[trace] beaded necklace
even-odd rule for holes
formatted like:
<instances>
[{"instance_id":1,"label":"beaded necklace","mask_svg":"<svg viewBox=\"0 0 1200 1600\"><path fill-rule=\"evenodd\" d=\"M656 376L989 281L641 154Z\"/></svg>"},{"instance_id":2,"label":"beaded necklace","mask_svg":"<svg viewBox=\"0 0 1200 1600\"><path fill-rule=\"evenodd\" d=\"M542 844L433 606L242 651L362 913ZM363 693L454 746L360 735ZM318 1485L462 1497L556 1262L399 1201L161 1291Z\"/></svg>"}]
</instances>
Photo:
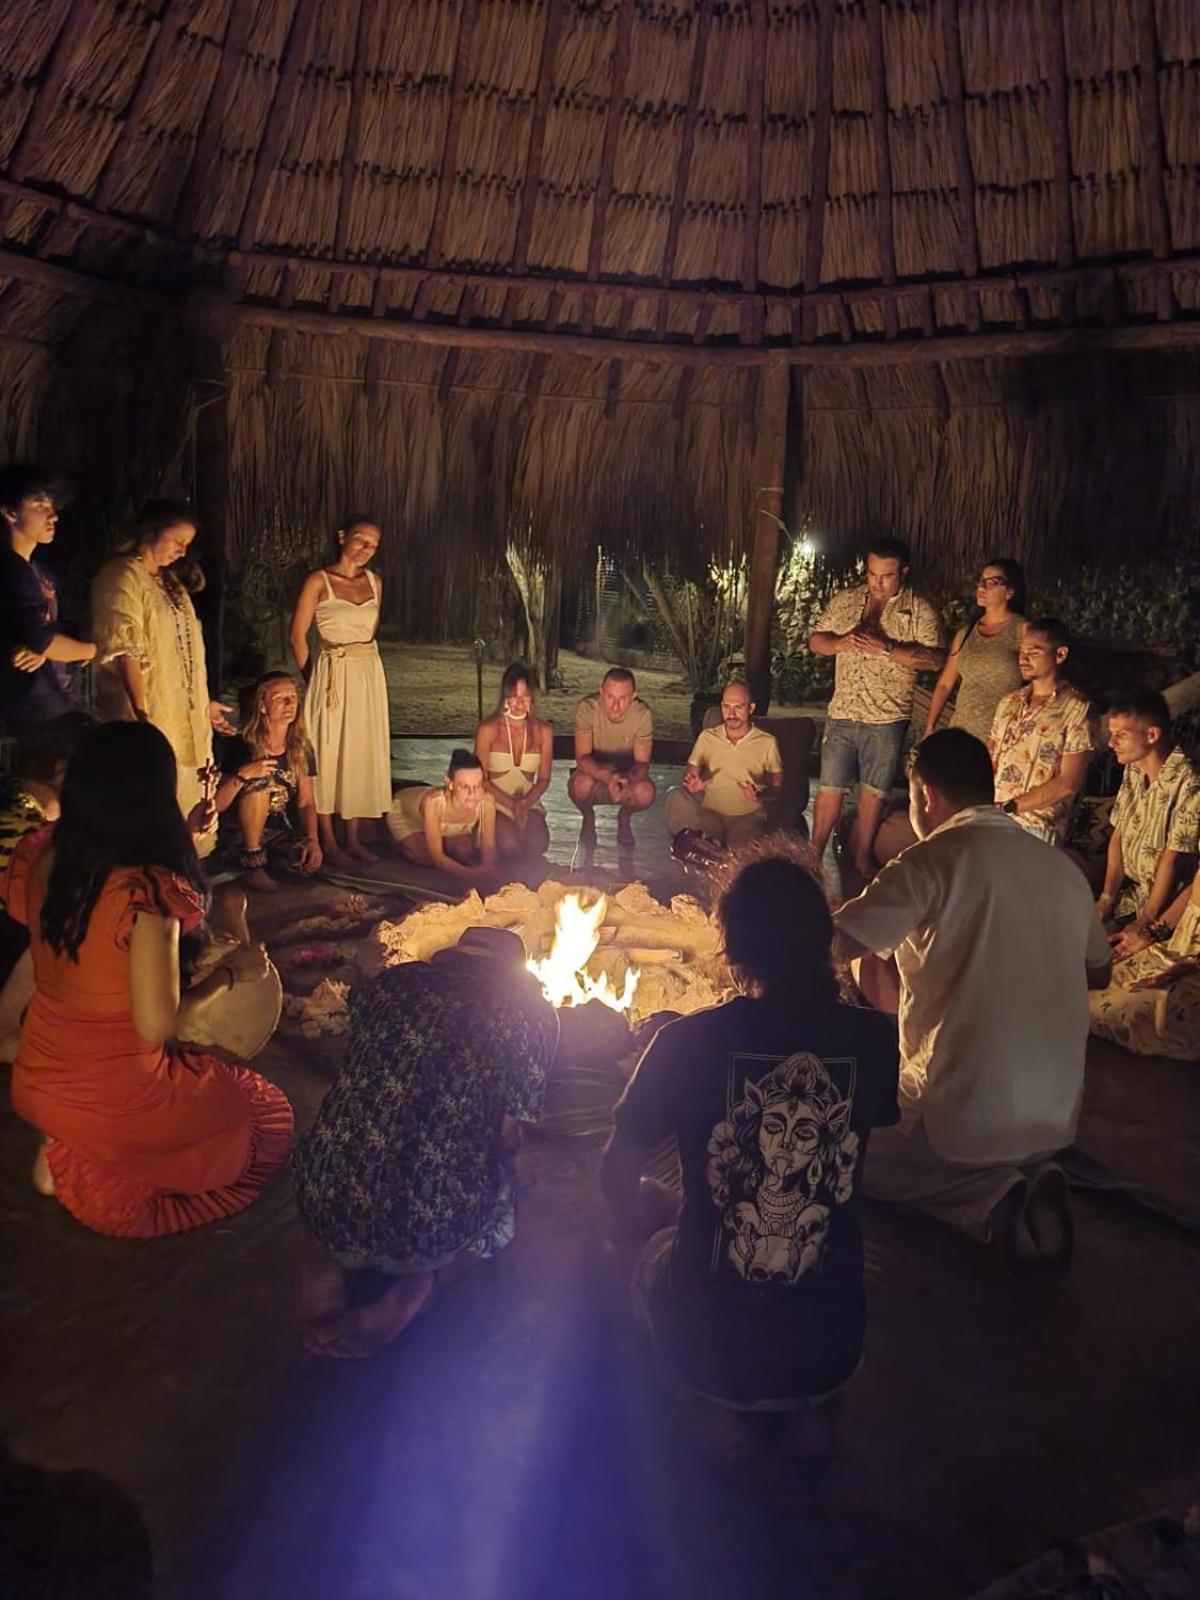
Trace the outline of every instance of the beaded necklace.
<instances>
[{"instance_id":1,"label":"beaded necklace","mask_svg":"<svg viewBox=\"0 0 1200 1600\"><path fill-rule=\"evenodd\" d=\"M192 633L186 612L188 604L186 593L181 585L164 573L157 573L153 575L159 592L167 604L171 615L176 637L178 656L183 669L184 684L189 710L193 713L196 709L195 690L195 665Z\"/></svg>"}]
</instances>

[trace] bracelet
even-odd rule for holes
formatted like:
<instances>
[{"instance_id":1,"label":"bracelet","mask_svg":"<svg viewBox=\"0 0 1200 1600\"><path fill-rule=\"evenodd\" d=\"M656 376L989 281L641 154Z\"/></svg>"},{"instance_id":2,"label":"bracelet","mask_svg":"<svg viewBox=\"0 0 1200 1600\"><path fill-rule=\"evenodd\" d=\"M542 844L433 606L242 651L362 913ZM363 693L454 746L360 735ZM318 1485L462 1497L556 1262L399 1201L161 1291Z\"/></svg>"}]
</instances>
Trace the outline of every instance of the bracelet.
<instances>
[{"instance_id":1,"label":"bracelet","mask_svg":"<svg viewBox=\"0 0 1200 1600\"><path fill-rule=\"evenodd\" d=\"M1162 921L1158 920L1146 926L1145 931L1147 936L1153 943L1160 944L1169 942L1175 931Z\"/></svg>"}]
</instances>

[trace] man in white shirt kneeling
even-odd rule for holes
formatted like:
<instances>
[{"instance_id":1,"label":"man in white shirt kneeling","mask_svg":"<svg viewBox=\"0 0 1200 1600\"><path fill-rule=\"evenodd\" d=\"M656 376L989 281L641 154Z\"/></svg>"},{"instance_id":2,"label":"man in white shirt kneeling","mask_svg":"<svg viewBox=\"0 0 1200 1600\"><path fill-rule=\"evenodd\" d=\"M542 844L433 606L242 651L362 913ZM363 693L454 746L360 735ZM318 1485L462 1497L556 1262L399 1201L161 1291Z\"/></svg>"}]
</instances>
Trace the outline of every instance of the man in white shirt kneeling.
<instances>
[{"instance_id":1,"label":"man in white shirt kneeling","mask_svg":"<svg viewBox=\"0 0 1200 1600\"><path fill-rule=\"evenodd\" d=\"M1046 847L995 806L992 767L986 746L963 730L947 728L918 745L910 772L910 817L919 841L887 865L867 888L835 915L844 958L895 956L900 978L901 1124L874 1137L866 1166L863 1193L874 1198L913 1205L997 1248L1012 1262L1064 1260L1072 1242L1065 1178L1051 1158L1073 1140L1082 1097L1088 1021L1087 989L1107 984L1112 959L1084 877L1069 858Z\"/></svg>"}]
</instances>

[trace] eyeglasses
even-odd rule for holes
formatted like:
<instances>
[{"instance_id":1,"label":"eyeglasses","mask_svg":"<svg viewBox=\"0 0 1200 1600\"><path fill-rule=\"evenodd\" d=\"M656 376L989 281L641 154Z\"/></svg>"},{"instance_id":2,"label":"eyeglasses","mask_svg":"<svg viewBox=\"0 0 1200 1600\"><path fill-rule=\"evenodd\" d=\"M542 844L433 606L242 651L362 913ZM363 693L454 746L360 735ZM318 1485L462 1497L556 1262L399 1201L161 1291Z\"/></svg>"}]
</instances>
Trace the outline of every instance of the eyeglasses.
<instances>
[{"instance_id":1,"label":"eyeglasses","mask_svg":"<svg viewBox=\"0 0 1200 1600\"><path fill-rule=\"evenodd\" d=\"M1007 579L1001 576L986 576L980 575L976 580L976 587L987 589L1000 588L1006 588L1010 586Z\"/></svg>"}]
</instances>

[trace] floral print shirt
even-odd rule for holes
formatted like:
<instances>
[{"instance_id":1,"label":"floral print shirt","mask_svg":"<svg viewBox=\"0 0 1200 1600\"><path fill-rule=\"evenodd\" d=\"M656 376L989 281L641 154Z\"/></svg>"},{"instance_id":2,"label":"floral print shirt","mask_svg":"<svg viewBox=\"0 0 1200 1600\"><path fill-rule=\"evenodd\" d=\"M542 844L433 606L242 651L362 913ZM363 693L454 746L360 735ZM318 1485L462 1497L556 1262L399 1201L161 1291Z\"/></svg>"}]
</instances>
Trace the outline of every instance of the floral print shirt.
<instances>
[{"instance_id":1,"label":"floral print shirt","mask_svg":"<svg viewBox=\"0 0 1200 1600\"><path fill-rule=\"evenodd\" d=\"M1176 749L1166 760L1155 779L1149 780L1132 762L1125 767L1121 787L1111 814L1112 827L1119 833L1126 882L1114 908L1116 916L1137 916L1146 905L1162 851L1171 850L1187 856L1196 854L1200 832L1200 776L1182 750Z\"/></svg>"},{"instance_id":2,"label":"floral print shirt","mask_svg":"<svg viewBox=\"0 0 1200 1600\"><path fill-rule=\"evenodd\" d=\"M1030 685L1005 696L999 703L988 743L995 773L995 802L999 806L1047 783L1058 774L1064 756L1091 752L1096 747L1096 732L1087 699L1071 685L1063 684L1049 699L1033 705ZM1074 806L1074 798L1065 798L1047 806L1015 814L1014 820L1052 845L1062 845L1066 838Z\"/></svg>"},{"instance_id":3,"label":"floral print shirt","mask_svg":"<svg viewBox=\"0 0 1200 1600\"><path fill-rule=\"evenodd\" d=\"M456 956L449 959L393 966L350 993L350 1027L342 1069L294 1158L298 1209L311 1232L343 1266L396 1272L434 1270L465 1248L485 1255L512 1204L503 1132L504 1116L532 1122L540 1116L546 1075L558 1043L557 1015L525 972L498 970L489 957Z\"/></svg>"},{"instance_id":4,"label":"floral print shirt","mask_svg":"<svg viewBox=\"0 0 1200 1600\"><path fill-rule=\"evenodd\" d=\"M835 689L827 711L830 718L869 724L886 724L910 720L917 672L900 664L890 655L871 656L848 652L835 655ZM897 643L939 648L944 644L943 629L936 609L907 586L885 602L878 624L882 635ZM867 586L862 584L833 595L813 630L844 635L861 626L868 598Z\"/></svg>"}]
</instances>

